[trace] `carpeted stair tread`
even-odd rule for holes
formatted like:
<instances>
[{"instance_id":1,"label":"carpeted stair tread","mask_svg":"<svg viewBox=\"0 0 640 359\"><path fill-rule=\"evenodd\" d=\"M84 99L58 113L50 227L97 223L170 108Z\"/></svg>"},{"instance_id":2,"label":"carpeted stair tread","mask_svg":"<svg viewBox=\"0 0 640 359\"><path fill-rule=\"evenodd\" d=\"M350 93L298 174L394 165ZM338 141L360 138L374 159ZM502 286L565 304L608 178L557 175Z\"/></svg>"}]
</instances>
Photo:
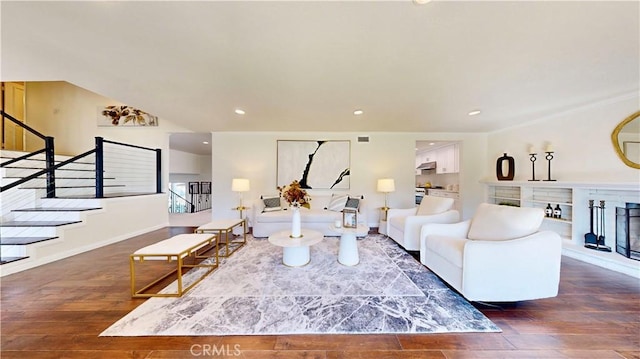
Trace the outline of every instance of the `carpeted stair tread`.
<instances>
[{"instance_id":1,"label":"carpeted stair tread","mask_svg":"<svg viewBox=\"0 0 640 359\"><path fill-rule=\"evenodd\" d=\"M8 221L0 223L0 227L54 227L66 225L71 224L80 223L83 221Z\"/></svg>"},{"instance_id":2,"label":"carpeted stair tread","mask_svg":"<svg viewBox=\"0 0 640 359\"><path fill-rule=\"evenodd\" d=\"M60 237L54 236L52 237L3 237L0 241L0 245L27 245L35 243L42 242L59 238Z\"/></svg>"}]
</instances>

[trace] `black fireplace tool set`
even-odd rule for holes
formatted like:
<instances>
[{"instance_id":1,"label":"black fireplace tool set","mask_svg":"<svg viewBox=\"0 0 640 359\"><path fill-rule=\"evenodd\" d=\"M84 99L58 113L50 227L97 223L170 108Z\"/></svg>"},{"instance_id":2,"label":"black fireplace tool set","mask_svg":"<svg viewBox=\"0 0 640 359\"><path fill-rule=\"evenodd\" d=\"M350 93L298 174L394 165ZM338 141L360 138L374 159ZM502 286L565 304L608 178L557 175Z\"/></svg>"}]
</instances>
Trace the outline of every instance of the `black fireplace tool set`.
<instances>
[{"instance_id":1,"label":"black fireplace tool set","mask_svg":"<svg viewBox=\"0 0 640 359\"><path fill-rule=\"evenodd\" d=\"M590 232L585 234L585 247L591 249L607 252L612 252L611 247L605 245L605 201L600 200L600 206L594 206L594 200L589 200L590 218ZM595 211L596 227L595 231L598 233L594 233L594 213Z\"/></svg>"}]
</instances>

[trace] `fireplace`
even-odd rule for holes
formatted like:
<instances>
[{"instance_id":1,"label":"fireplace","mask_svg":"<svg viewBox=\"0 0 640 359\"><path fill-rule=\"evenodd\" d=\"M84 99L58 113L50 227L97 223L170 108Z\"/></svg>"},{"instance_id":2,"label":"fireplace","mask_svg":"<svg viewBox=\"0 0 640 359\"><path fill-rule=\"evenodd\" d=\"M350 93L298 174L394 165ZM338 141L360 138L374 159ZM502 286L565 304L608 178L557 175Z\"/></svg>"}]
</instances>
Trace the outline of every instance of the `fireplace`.
<instances>
[{"instance_id":1,"label":"fireplace","mask_svg":"<svg viewBox=\"0 0 640 359\"><path fill-rule=\"evenodd\" d=\"M640 203L626 203L626 207L616 207L616 252L635 260L640 260Z\"/></svg>"}]
</instances>

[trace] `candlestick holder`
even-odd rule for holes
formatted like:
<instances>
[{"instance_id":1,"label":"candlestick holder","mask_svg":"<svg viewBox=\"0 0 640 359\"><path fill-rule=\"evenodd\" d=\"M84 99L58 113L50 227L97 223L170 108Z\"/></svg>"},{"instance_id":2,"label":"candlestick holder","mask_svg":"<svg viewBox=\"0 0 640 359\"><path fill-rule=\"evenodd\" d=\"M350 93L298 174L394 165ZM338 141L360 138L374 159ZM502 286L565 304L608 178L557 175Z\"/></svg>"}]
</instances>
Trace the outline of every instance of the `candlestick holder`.
<instances>
[{"instance_id":1,"label":"candlestick holder","mask_svg":"<svg viewBox=\"0 0 640 359\"><path fill-rule=\"evenodd\" d=\"M540 181L535 178L535 162L537 159L536 157L537 153L530 153L530 160L532 164L532 179L528 180L531 181Z\"/></svg>"},{"instance_id":2,"label":"candlestick holder","mask_svg":"<svg viewBox=\"0 0 640 359\"><path fill-rule=\"evenodd\" d=\"M554 158L553 153L555 152L549 151L544 152L546 153L545 159L547 160L548 164L548 178L543 181L556 181L555 179L551 179L551 160Z\"/></svg>"}]
</instances>

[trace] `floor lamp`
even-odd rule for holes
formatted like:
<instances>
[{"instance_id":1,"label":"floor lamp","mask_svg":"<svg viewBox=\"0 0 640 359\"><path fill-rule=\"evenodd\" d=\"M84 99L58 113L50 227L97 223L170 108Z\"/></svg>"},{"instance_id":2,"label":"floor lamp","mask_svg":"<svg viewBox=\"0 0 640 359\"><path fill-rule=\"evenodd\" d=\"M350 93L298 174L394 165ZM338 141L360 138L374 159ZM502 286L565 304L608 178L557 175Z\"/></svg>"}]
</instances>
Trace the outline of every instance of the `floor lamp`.
<instances>
[{"instance_id":1,"label":"floor lamp","mask_svg":"<svg viewBox=\"0 0 640 359\"><path fill-rule=\"evenodd\" d=\"M387 219L387 212L389 208L388 205L388 193L395 191L395 186L394 179L388 178L378 179L377 186L377 191L385 193L385 204L381 209L383 213L383 220L386 221Z\"/></svg>"},{"instance_id":2,"label":"floor lamp","mask_svg":"<svg viewBox=\"0 0 640 359\"><path fill-rule=\"evenodd\" d=\"M243 211L249 208L243 206L243 202L242 193L250 190L250 183L248 179L240 178L234 178L232 181L232 192L238 192L240 201L239 206L232 209L240 211L240 218L243 219Z\"/></svg>"}]
</instances>

